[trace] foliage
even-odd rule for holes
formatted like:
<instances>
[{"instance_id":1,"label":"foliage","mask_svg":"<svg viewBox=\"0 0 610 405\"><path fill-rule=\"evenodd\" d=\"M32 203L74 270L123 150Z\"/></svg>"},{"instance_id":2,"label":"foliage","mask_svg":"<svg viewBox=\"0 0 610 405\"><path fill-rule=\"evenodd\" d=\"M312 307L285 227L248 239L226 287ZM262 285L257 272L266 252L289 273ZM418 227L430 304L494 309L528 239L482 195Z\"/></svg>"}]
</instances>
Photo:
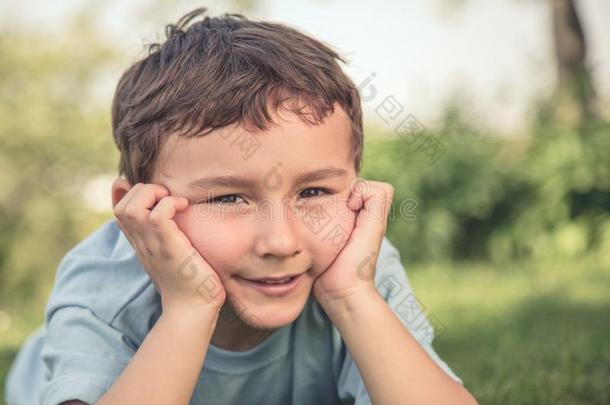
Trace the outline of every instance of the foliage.
<instances>
[{"instance_id":1,"label":"foliage","mask_svg":"<svg viewBox=\"0 0 610 405\"><path fill-rule=\"evenodd\" d=\"M441 126L423 132L418 139L435 138L446 150L433 165L419 142L406 137L384 136L383 131L372 130L367 139L362 176L392 183L395 188L392 219L388 227L388 237L396 242L404 257L412 262L445 259L481 259L504 261L528 257L578 256L586 251L607 248L610 234L610 160L606 157L610 146L610 123L601 121L591 122L579 129L553 123L553 104L543 104L535 108L537 114L527 135L501 139L492 131L463 120L459 107L455 105L448 107Z\"/></svg>"},{"instance_id":2,"label":"foliage","mask_svg":"<svg viewBox=\"0 0 610 405\"><path fill-rule=\"evenodd\" d=\"M95 174L111 171L117 160L110 133L109 106L99 107L99 101L94 99L95 86L100 75L114 59L115 55L107 49L84 26L77 26L63 37L46 39L31 34L3 32L0 47L0 181L0 225L0 306L8 305L13 298L27 296L31 299L46 296L61 256L84 235L83 230L90 229L89 214L82 210L81 191L87 181Z\"/></svg>"}]
</instances>

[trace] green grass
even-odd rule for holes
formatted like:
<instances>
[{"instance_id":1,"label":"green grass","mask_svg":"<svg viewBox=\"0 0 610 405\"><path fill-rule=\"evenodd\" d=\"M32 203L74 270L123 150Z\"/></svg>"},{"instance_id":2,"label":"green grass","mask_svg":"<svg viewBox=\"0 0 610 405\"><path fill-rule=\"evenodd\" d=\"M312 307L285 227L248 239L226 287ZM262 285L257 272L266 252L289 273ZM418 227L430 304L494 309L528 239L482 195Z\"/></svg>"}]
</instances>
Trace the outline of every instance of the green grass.
<instances>
[{"instance_id":1,"label":"green grass","mask_svg":"<svg viewBox=\"0 0 610 405\"><path fill-rule=\"evenodd\" d=\"M610 266L600 264L593 256L576 261L532 263L494 268L483 265L438 265L413 268L407 272L418 297L426 307L426 313L435 315L445 326L445 330L434 342L435 350L463 380L465 385L481 404L610 404L610 328Z\"/></svg>"},{"instance_id":2,"label":"green grass","mask_svg":"<svg viewBox=\"0 0 610 405\"><path fill-rule=\"evenodd\" d=\"M538 263L530 262L496 267L484 264L406 266L410 280L417 295L424 305L426 314L433 315L446 327L434 342L435 350L463 380L465 385L482 404L610 404L610 328L610 266L591 256L576 260ZM21 342L42 321L43 301L35 304L19 305L6 309L11 319L10 328L0 332L0 380L3 389L5 376Z\"/></svg>"}]
</instances>

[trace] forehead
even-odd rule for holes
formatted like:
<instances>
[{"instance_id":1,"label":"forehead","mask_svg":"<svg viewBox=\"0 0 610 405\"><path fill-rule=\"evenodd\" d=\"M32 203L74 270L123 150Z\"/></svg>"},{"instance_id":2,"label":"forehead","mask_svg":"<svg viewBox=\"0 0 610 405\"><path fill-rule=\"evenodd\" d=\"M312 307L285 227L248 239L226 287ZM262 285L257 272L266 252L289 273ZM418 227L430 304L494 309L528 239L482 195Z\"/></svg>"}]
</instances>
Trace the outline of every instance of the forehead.
<instances>
[{"instance_id":1,"label":"forehead","mask_svg":"<svg viewBox=\"0 0 610 405\"><path fill-rule=\"evenodd\" d=\"M347 169L353 166L351 151L352 138L351 125L348 115L336 104L333 112L326 116L317 126L306 123L295 114L287 111L272 114L274 122L264 131L247 131L243 127L235 125L217 129L204 136L188 138L173 135L168 138L159 155L155 172L155 180L178 182L185 184L204 176L220 176L225 174L252 176L262 176L274 166L279 167L284 175L296 174L324 167L333 166Z\"/></svg>"}]
</instances>

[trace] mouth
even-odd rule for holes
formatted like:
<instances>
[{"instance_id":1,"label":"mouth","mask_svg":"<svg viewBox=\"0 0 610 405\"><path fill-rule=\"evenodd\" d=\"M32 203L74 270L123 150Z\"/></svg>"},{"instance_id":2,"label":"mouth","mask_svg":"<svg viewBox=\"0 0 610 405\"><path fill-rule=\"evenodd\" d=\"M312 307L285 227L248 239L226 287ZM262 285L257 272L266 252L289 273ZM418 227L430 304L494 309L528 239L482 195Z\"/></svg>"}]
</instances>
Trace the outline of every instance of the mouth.
<instances>
[{"instance_id":1,"label":"mouth","mask_svg":"<svg viewBox=\"0 0 610 405\"><path fill-rule=\"evenodd\" d=\"M240 280L250 287L265 295L275 297L288 295L290 293L295 290L303 276L304 272L296 275L287 276L280 278L248 279L240 277Z\"/></svg>"},{"instance_id":2,"label":"mouth","mask_svg":"<svg viewBox=\"0 0 610 405\"><path fill-rule=\"evenodd\" d=\"M259 283L268 284L284 284L288 283L294 279L294 278L298 277L303 274L301 273L297 273L293 274L280 277L271 277L252 279L245 278L246 280Z\"/></svg>"}]
</instances>

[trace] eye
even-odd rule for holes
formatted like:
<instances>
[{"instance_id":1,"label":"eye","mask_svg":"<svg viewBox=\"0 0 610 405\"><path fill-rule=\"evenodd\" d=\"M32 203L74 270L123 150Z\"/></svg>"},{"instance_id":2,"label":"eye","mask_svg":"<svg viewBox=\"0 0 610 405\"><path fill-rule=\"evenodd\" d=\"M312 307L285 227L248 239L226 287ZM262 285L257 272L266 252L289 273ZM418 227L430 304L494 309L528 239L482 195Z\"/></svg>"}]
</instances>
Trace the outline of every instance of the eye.
<instances>
[{"instance_id":1,"label":"eye","mask_svg":"<svg viewBox=\"0 0 610 405\"><path fill-rule=\"evenodd\" d=\"M228 195L224 195L212 198L208 200L197 202L200 203L218 204L225 205L233 205L237 203L236 198L242 198L238 195L234 194L230 194ZM300 195L306 194L305 198L310 198L322 196L316 192L320 192L324 194L331 194L330 190L323 188L319 188L313 187L315 188L309 188L302 191ZM313 193L306 193L306 192L314 191L314 195L310 195Z\"/></svg>"},{"instance_id":2,"label":"eye","mask_svg":"<svg viewBox=\"0 0 610 405\"><path fill-rule=\"evenodd\" d=\"M241 196L234 194L230 194L228 195L218 196L206 201L202 201L201 203L220 204L224 205L229 204L235 204L234 198L238 198Z\"/></svg>"},{"instance_id":3,"label":"eye","mask_svg":"<svg viewBox=\"0 0 610 405\"><path fill-rule=\"evenodd\" d=\"M318 191L320 191L325 194L329 194L329 190L328 190L324 188L317 188L313 187L315 188L309 188L302 191L301 193L304 193L311 190ZM310 197L316 197L320 195L318 195L310 195Z\"/></svg>"}]
</instances>

